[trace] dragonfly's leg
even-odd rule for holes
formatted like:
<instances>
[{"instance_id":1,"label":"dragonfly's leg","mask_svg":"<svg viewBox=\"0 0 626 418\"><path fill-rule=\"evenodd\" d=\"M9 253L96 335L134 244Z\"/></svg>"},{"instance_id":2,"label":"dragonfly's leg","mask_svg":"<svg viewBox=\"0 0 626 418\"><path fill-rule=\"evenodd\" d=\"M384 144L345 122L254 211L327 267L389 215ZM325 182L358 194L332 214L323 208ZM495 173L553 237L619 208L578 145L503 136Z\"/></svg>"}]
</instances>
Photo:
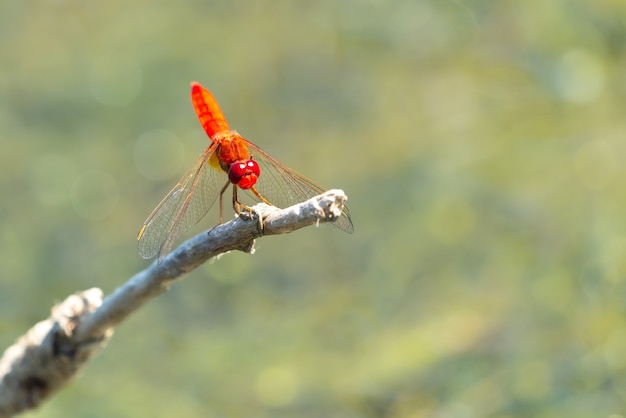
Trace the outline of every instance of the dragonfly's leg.
<instances>
[{"instance_id":1,"label":"dragonfly's leg","mask_svg":"<svg viewBox=\"0 0 626 418\"><path fill-rule=\"evenodd\" d=\"M251 219L253 218L254 210L250 207L242 203L238 200L237 193L237 187L238 186L234 185L233 192L233 207L237 214L240 214L242 209L248 212Z\"/></svg>"},{"instance_id":2,"label":"dragonfly's leg","mask_svg":"<svg viewBox=\"0 0 626 418\"><path fill-rule=\"evenodd\" d=\"M219 199L219 224L223 224L223 206L222 201L223 195L230 183L230 181L227 181L225 185L223 187L220 192Z\"/></svg>"},{"instance_id":3,"label":"dragonfly's leg","mask_svg":"<svg viewBox=\"0 0 626 418\"><path fill-rule=\"evenodd\" d=\"M236 185L234 183L233 185L232 200L232 204L233 208L236 213L236 214L240 214L241 210L241 204L238 200L237 191L238 190Z\"/></svg>"},{"instance_id":4,"label":"dragonfly's leg","mask_svg":"<svg viewBox=\"0 0 626 418\"><path fill-rule=\"evenodd\" d=\"M273 206L270 202L266 199L253 187L249 188L257 198L268 205ZM263 235L264 228L263 219L261 215L257 213L257 218L259 230L260 234ZM249 212L251 219L253 216L254 210L246 205L238 201L239 206L245 210Z\"/></svg>"},{"instance_id":5,"label":"dragonfly's leg","mask_svg":"<svg viewBox=\"0 0 626 418\"><path fill-rule=\"evenodd\" d=\"M250 188L250 189L254 194L257 197L264 203L271 206L275 206L266 199L253 187Z\"/></svg>"}]
</instances>

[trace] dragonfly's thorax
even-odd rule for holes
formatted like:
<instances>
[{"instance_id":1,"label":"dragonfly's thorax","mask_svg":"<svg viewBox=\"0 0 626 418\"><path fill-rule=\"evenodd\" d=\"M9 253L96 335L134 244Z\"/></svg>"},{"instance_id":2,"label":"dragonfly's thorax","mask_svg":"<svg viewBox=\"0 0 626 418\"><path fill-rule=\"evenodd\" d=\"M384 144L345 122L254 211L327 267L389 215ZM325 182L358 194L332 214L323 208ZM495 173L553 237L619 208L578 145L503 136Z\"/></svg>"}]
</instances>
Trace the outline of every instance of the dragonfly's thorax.
<instances>
[{"instance_id":1,"label":"dragonfly's thorax","mask_svg":"<svg viewBox=\"0 0 626 418\"><path fill-rule=\"evenodd\" d=\"M249 189L255 185L260 173L260 169L257 163L251 157L245 140L238 134L234 130L211 139L219 143L216 152L221 169L228 174L229 181L243 189Z\"/></svg>"},{"instance_id":2,"label":"dragonfly's thorax","mask_svg":"<svg viewBox=\"0 0 626 418\"><path fill-rule=\"evenodd\" d=\"M220 143L216 151L219 162L222 170L228 173L230 168L233 163L247 161L250 157L250 155L244 139L239 134L234 131L232 131L227 134L212 139Z\"/></svg>"}]
</instances>

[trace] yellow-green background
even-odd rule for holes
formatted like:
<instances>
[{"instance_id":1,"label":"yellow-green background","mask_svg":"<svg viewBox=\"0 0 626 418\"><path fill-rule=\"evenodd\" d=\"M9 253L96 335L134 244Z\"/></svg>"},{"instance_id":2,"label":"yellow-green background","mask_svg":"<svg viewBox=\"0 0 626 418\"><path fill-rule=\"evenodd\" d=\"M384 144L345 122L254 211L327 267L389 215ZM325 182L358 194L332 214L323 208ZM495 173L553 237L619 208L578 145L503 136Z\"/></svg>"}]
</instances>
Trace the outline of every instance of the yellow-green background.
<instances>
[{"instance_id":1,"label":"yellow-green background","mask_svg":"<svg viewBox=\"0 0 626 418\"><path fill-rule=\"evenodd\" d=\"M108 348L74 382L29 417L462 417L621 417L626 415L626 164L626 3L622 1L441 1L147 1L0 1L0 342L4 348L37 321L47 316L51 305L72 292L96 286L108 293L146 265L136 253L135 236L146 216L208 143L189 102L189 81L197 80L214 92L233 127L284 162L329 187L345 189L356 229L352 236L331 228L311 228L286 236L260 239L255 255L233 253L205 265L131 317L117 331ZM195 229L196 233L217 223L214 212Z\"/></svg>"}]
</instances>

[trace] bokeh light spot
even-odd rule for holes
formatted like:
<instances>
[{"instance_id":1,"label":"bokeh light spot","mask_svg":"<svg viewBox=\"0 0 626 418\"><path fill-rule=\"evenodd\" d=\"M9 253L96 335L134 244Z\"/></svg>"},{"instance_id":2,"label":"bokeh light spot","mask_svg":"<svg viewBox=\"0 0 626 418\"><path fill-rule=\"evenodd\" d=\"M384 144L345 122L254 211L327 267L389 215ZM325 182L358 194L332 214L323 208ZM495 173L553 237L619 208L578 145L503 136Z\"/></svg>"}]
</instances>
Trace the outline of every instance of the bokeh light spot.
<instances>
[{"instance_id":1,"label":"bokeh light spot","mask_svg":"<svg viewBox=\"0 0 626 418\"><path fill-rule=\"evenodd\" d=\"M75 209L80 215L89 220L97 220L102 219L111 214L118 202L118 185L114 178L109 174L101 171L91 170L83 173L76 177L73 183L71 193L72 202Z\"/></svg>"},{"instance_id":2,"label":"bokeh light spot","mask_svg":"<svg viewBox=\"0 0 626 418\"><path fill-rule=\"evenodd\" d=\"M596 99L603 93L606 82L606 72L601 62L595 57L586 51L577 49L570 51L563 55L559 66L557 83L563 98L571 102L582 104L591 102Z\"/></svg>"},{"instance_id":3,"label":"bokeh light spot","mask_svg":"<svg viewBox=\"0 0 626 418\"><path fill-rule=\"evenodd\" d=\"M298 390L298 386L296 374L291 368L285 367L272 367L263 370L259 374L256 383L256 391L258 399L267 405L274 406L283 406L292 402L297 394Z\"/></svg>"},{"instance_id":4,"label":"bokeh light spot","mask_svg":"<svg viewBox=\"0 0 626 418\"><path fill-rule=\"evenodd\" d=\"M169 179L176 175L180 175L184 158L184 148L179 139L172 133L168 131L158 129L146 132L139 137L136 142L134 152L134 159L136 168L141 175L151 180L160 181Z\"/></svg>"}]
</instances>

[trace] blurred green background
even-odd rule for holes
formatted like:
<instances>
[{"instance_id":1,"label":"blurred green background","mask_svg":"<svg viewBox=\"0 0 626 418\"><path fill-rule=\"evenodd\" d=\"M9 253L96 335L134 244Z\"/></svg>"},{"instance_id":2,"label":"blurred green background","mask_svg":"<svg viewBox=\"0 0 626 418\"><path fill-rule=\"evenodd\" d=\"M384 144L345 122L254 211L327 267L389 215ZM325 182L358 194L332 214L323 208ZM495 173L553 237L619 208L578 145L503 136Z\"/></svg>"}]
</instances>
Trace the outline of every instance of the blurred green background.
<instances>
[{"instance_id":1,"label":"blurred green background","mask_svg":"<svg viewBox=\"0 0 626 418\"><path fill-rule=\"evenodd\" d=\"M138 257L134 237L148 214L208 144L189 102L189 83L196 79L214 92L233 127L290 166L327 186L346 190L356 230L352 236L330 228L308 228L291 235L259 239L255 256L235 252L203 266L121 325L107 349L72 384L29 416L36 417L502 417L621 417L626 415L626 191L624 187L626 144L626 5L625 1L484 1L398 0L290 2L272 1L89 2L70 0L0 2L0 344L5 348L68 294L95 286L109 293L149 263ZM213 227L218 217L212 212L193 232Z\"/></svg>"}]
</instances>

